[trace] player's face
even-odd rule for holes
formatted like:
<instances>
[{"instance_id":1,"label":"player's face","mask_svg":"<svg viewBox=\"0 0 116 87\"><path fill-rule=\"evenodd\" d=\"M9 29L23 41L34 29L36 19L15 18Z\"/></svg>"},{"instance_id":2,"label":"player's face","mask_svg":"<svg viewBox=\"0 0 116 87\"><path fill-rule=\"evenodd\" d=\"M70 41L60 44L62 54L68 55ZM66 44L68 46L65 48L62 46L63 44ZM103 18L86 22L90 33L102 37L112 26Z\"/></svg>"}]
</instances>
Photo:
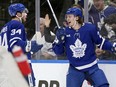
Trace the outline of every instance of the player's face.
<instances>
[{"instance_id":1,"label":"player's face","mask_svg":"<svg viewBox=\"0 0 116 87\"><path fill-rule=\"evenodd\" d=\"M44 32L44 29L45 25L43 20L40 20L40 31L43 35Z\"/></svg>"},{"instance_id":2,"label":"player's face","mask_svg":"<svg viewBox=\"0 0 116 87\"><path fill-rule=\"evenodd\" d=\"M25 22L27 18L27 13L23 12L22 14L22 18L23 22Z\"/></svg>"},{"instance_id":3,"label":"player's face","mask_svg":"<svg viewBox=\"0 0 116 87\"><path fill-rule=\"evenodd\" d=\"M104 0L93 0L94 5L97 10L101 10L100 11L104 9L104 3L105 5Z\"/></svg>"},{"instance_id":4,"label":"player's face","mask_svg":"<svg viewBox=\"0 0 116 87\"><path fill-rule=\"evenodd\" d=\"M98 56L102 55L104 51L98 48L97 47L95 51L96 55L97 56Z\"/></svg>"},{"instance_id":5,"label":"player's face","mask_svg":"<svg viewBox=\"0 0 116 87\"><path fill-rule=\"evenodd\" d=\"M75 25L76 21L76 17L72 14L67 14L66 16L66 20L68 24L69 27L73 27Z\"/></svg>"}]
</instances>

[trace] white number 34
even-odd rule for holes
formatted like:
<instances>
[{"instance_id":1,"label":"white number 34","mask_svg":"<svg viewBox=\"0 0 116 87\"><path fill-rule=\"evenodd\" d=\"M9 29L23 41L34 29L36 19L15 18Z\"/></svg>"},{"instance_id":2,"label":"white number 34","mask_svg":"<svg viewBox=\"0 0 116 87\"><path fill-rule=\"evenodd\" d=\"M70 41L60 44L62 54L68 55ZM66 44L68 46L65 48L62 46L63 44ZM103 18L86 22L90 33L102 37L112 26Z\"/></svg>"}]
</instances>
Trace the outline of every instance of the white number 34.
<instances>
[{"instance_id":1,"label":"white number 34","mask_svg":"<svg viewBox=\"0 0 116 87\"><path fill-rule=\"evenodd\" d=\"M11 31L11 35L20 34L21 34L21 29L15 30L17 29L12 29Z\"/></svg>"}]
</instances>

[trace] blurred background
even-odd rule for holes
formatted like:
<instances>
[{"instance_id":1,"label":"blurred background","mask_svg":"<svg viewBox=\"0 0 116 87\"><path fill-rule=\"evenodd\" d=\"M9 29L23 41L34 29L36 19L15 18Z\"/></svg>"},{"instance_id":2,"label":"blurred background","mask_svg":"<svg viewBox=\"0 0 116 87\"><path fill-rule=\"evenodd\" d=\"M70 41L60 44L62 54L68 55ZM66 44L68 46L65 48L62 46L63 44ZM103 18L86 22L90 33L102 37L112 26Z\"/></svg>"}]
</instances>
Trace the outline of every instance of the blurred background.
<instances>
[{"instance_id":1,"label":"blurred background","mask_svg":"<svg viewBox=\"0 0 116 87\"><path fill-rule=\"evenodd\" d=\"M28 32L27 34L29 39L34 35L35 31L35 23L34 25L35 21L35 0L0 0L0 27L1 27L7 22L10 20L10 17L8 13L8 6L12 3L19 3L19 2L24 4L28 9L29 11L27 21L25 24L26 29L27 27L27 32ZM46 0L40 0L40 15L41 17L45 17L46 13L48 13L51 19L52 19L51 24L50 26L54 28L54 26L56 26L54 19L52 16L53 16L50 9L48 4ZM53 8L54 8L55 13L57 17L58 18L59 18L61 10L62 10L63 4L63 0L50 0L51 3Z\"/></svg>"},{"instance_id":2,"label":"blurred background","mask_svg":"<svg viewBox=\"0 0 116 87\"><path fill-rule=\"evenodd\" d=\"M35 23L34 25L35 21L35 1L37 0L0 0L0 27L1 27L7 22L10 20L10 17L8 13L8 9L7 9L10 4L13 3L19 3L19 2L24 4L28 9L29 10L27 22L25 24L26 29L27 27L28 37L30 39L32 37L35 32ZM59 17L60 19L61 12L64 5L65 5L66 9L68 7L66 6L70 7L73 3L74 4L76 0L50 0L50 2L52 6L57 18L60 20ZM40 0L40 17L45 17L45 14L49 14L49 15L51 19L52 20L50 26L52 30L56 24L50 9L48 4L47 1L48 0ZM107 2L110 0L104 0ZM68 2L68 5L67 4Z\"/></svg>"}]
</instances>

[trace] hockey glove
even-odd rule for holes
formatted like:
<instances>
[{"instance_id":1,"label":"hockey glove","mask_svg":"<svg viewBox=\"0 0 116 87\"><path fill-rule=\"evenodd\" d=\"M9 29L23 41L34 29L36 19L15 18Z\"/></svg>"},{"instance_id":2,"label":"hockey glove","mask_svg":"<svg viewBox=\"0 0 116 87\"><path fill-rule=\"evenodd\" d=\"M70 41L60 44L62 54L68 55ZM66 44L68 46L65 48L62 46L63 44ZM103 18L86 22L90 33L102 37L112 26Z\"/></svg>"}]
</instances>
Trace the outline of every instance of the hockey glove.
<instances>
[{"instance_id":1,"label":"hockey glove","mask_svg":"<svg viewBox=\"0 0 116 87\"><path fill-rule=\"evenodd\" d=\"M113 48L111 50L116 56L116 43L113 43Z\"/></svg>"},{"instance_id":2,"label":"hockey glove","mask_svg":"<svg viewBox=\"0 0 116 87\"><path fill-rule=\"evenodd\" d=\"M43 45L36 44L38 43L35 41L31 41L31 50L30 51L34 53L38 52L43 46Z\"/></svg>"},{"instance_id":3,"label":"hockey glove","mask_svg":"<svg viewBox=\"0 0 116 87\"><path fill-rule=\"evenodd\" d=\"M42 45L37 44L37 42L35 41L27 41L26 50L26 52L36 53L37 52L44 46Z\"/></svg>"},{"instance_id":4,"label":"hockey glove","mask_svg":"<svg viewBox=\"0 0 116 87\"><path fill-rule=\"evenodd\" d=\"M63 28L61 28L57 30L56 35L57 40L58 38L58 43L60 43L64 42L65 38L66 33L65 35L65 29Z\"/></svg>"}]
</instances>

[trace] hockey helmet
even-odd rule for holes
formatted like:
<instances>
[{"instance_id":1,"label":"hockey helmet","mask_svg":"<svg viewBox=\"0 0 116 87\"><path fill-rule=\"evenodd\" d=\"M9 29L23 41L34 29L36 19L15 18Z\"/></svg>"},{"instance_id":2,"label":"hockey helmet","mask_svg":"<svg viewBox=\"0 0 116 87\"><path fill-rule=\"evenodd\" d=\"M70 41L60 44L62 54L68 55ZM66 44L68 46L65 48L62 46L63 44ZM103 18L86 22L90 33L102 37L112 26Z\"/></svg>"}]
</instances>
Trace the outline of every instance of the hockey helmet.
<instances>
[{"instance_id":1,"label":"hockey helmet","mask_svg":"<svg viewBox=\"0 0 116 87\"><path fill-rule=\"evenodd\" d=\"M12 4L8 7L8 11L11 17L12 16L16 16L17 11L18 12L22 12L20 13L24 12L28 13L27 7L26 9L25 6L23 4L19 3L14 3L16 4Z\"/></svg>"},{"instance_id":2,"label":"hockey helmet","mask_svg":"<svg viewBox=\"0 0 116 87\"><path fill-rule=\"evenodd\" d=\"M76 8L72 7L73 8L69 8L66 13L67 14L72 14L76 16L78 16L82 18L83 17L82 12L80 8Z\"/></svg>"}]
</instances>

